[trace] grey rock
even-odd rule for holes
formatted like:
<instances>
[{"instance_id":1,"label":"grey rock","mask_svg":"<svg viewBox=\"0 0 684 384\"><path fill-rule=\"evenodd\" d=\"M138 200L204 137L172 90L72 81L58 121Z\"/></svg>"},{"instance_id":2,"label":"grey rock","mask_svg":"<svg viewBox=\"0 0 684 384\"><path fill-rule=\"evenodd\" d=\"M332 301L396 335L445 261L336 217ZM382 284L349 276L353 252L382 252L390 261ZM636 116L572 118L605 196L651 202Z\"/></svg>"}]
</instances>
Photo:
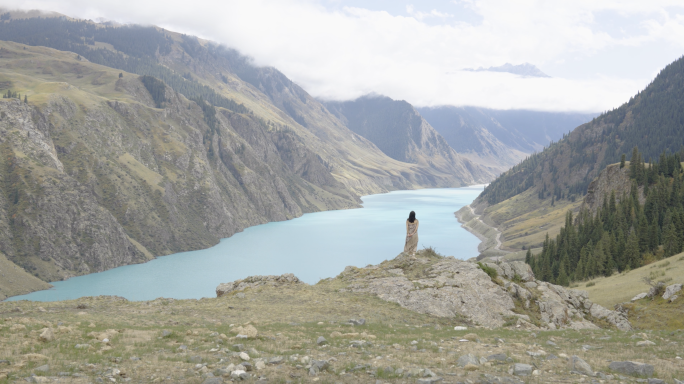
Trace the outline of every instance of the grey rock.
<instances>
[{"instance_id":1,"label":"grey rock","mask_svg":"<svg viewBox=\"0 0 684 384\"><path fill-rule=\"evenodd\" d=\"M204 360L203 359L201 356L195 355L197 356L190 356L188 360L191 363L200 363Z\"/></svg>"},{"instance_id":2,"label":"grey rock","mask_svg":"<svg viewBox=\"0 0 684 384\"><path fill-rule=\"evenodd\" d=\"M558 359L558 357L552 354L550 354L546 356L546 360L548 361L549 360L553 360Z\"/></svg>"},{"instance_id":3,"label":"grey rock","mask_svg":"<svg viewBox=\"0 0 684 384\"><path fill-rule=\"evenodd\" d=\"M654 373L654 369L653 365L643 363L627 361L621 362L611 362L609 365L609 369L619 373L627 375L652 377Z\"/></svg>"},{"instance_id":4,"label":"grey rock","mask_svg":"<svg viewBox=\"0 0 684 384\"><path fill-rule=\"evenodd\" d=\"M494 354L487 357L486 356L487 361L497 361L502 362L506 361L507 357L507 355L503 353L498 353L500 354Z\"/></svg>"},{"instance_id":5,"label":"grey rock","mask_svg":"<svg viewBox=\"0 0 684 384\"><path fill-rule=\"evenodd\" d=\"M682 290L682 284L673 284L671 285L666 287L664 294L662 296L663 299L668 300L678 292Z\"/></svg>"},{"instance_id":6,"label":"grey rock","mask_svg":"<svg viewBox=\"0 0 684 384\"><path fill-rule=\"evenodd\" d=\"M323 371L328 370L330 366L328 361L326 360L312 360L311 362L311 366L314 367L316 367L319 371Z\"/></svg>"},{"instance_id":7,"label":"grey rock","mask_svg":"<svg viewBox=\"0 0 684 384\"><path fill-rule=\"evenodd\" d=\"M33 369L35 370L33 371L44 372L48 372L50 369L49 365L43 365Z\"/></svg>"},{"instance_id":8,"label":"grey rock","mask_svg":"<svg viewBox=\"0 0 684 384\"><path fill-rule=\"evenodd\" d=\"M579 357L573 354L568 360L568 367L569 371L573 372L577 372L591 376L593 376L594 372L589 364Z\"/></svg>"},{"instance_id":9,"label":"grey rock","mask_svg":"<svg viewBox=\"0 0 684 384\"><path fill-rule=\"evenodd\" d=\"M526 376L531 375L533 370L533 366L526 364L518 363L516 363L510 368L509 373L518 376Z\"/></svg>"},{"instance_id":10,"label":"grey rock","mask_svg":"<svg viewBox=\"0 0 684 384\"><path fill-rule=\"evenodd\" d=\"M665 384L667 383L663 380L654 378L649 378L647 382L649 384Z\"/></svg>"},{"instance_id":11,"label":"grey rock","mask_svg":"<svg viewBox=\"0 0 684 384\"><path fill-rule=\"evenodd\" d=\"M223 283L216 287L216 291L217 297L236 292L239 292L249 288L251 289L262 286L277 287L292 285L305 284L292 274L289 273L278 276L273 275L263 276L250 276L246 278L228 283ZM244 299L244 294L242 296Z\"/></svg>"},{"instance_id":12,"label":"grey rock","mask_svg":"<svg viewBox=\"0 0 684 384\"><path fill-rule=\"evenodd\" d=\"M361 326L365 324L365 319L352 319L348 323L356 326Z\"/></svg>"},{"instance_id":13,"label":"grey rock","mask_svg":"<svg viewBox=\"0 0 684 384\"><path fill-rule=\"evenodd\" d=\"M241 352L245 350L245 348L243 344L235 344L231 347L235 350Z\"/></svg>"},{"instance_id":14,"label":"grey rock","mask_svg":"<svg viewBox=\"0 0 684 384\"><path fill-rule=\"evenodd\" d=\"M208 377L207 379L202 382L202 384L223 384L223 379L219 377Z\"/></svg>"},{"instance_id":15,"label":"grey rock","mask_svg":"<svg viewBox=\"0 0 684 384\"><path fill-rule=\"evenodd\" d=\"M555 347L556 346L558 345L554 342L550 340L549 339L546 343L547 345Z\"/></svg>"},{"instance_id":16,"label":"grey rock","mask_svg":"<svg viewBox=\"0 0 684 384\"><path fill-rule=\"evenodd\" d=\"M457 366L462 367L464 367L469 364L476 365L480 365L479 360L475 355L471 354L467 354L462 356L457 360Z\"/></svg>"},{"instance_id":17,"label":"grey rock","mask_svg":"<svg viewBox=\"0 0 684 384\"><path fill-rule=\"evenodd\" d=\"M253 367L251 363L247 362L243 362L239 365L242 366L245 371L249 372L253 370Z\"/></svg>"},{"instance_id":18,"label":"grey rock","mask_svg":"<svg viewBox=\"0 0 684 384\"><path fill-rule=\"evenodd\" d=\"M678 380L679 379L674 379L674 384L684 384L684 381Z\"/></svg>"},{"instance_id":19,"label":"grey rock","mask_svg":"<svg viewBox=\"0 0 684 384\"><path fill-rule=\"evenodd\" d=\"M267 364L271 365L275 365L280 364L284 362L284 358L281 356L277 356L270 358L267 363Z\"/></svg>"},{"instance_id":20,"label":"grey rock","mask_svg":"<svg viewBox=\"0 0 684 384\"><path fill-rule=\"evenodd\" d=\"M484 373L482 378L480 380L480 384L524 384L524 382L514 377L498 377L490 374Z\"/></svg>"},{"instance_id":21,"label":"grey rock","mask_svg":"<svg viewBox=\"0 0 684 384\"><path fill-rule=\"evenodd\" d=\"M417 383L424 384L434 384L438 383L443 380L441 377L431 377L429 378L421 378L417 379Z\"/></svg>"},{"instance_id":22,"label":"grey rock","mask_svg":"<svg viewBox=\"0 0 684 384\"><path fill-rule=\"evenodd\" d=\"M173 333L172 331L166 330L162 330L162 337L168 337L172 335Z\"/></svg>"},{"instance_id":23,"label":"grey rock","mask_svg":"<svg viewBox=\"0 0 684 384\"><path fill-rule=\"evenodd\" d=\"M387 268L400 270L402 265L425 266L420 279L408 279L409 274L383 273L359 273L365 269L349 268L339 276L348 286L349 291L374 294L381 299L396 303L403 307L416 312L446 318L462 317L486 327L494 328L503 326L510 317L518 317L518 324L525 329L537 329L529 320L516 314L514 300L531 301L532 294L529 289L513 282L506 283L505 288L494 283L489 276L474 263L453 258L445 258L436 262L427 259L422 260L419 252L415 259L401 254L391 262L397 262ZM535 293L536 301L539 306L542 323L553 329L600 329L597 325L590 322L587 318L595 318L603 320L622 330L630 330L631 326L625 314L607 309L590 302L586 292L569 289L544 282L534 281L533 275L527 275L528 266L523 263L511 263L504 262L487 264L498 269L502 276L513 278L516 273L536 284ZM378 266L370 266L365 268L376 270Z\"/></svg>"},{"instance_id":24,"label":"grey rock","mask_svg":"<svg viewBox=\"0 0 684 384\"><path fill-rule=\"evenodd\" d=\"M316 341L317 345L324 345L328 344L327 340L322 336L319 336Z\"/></svg>"},{"instance_id":25,"label":"grey rock","mask_svg":"<svg viewBox=\"0 0 684 384\"><path fill-rule=\"evenodd\" d=\"M648 295L647 291L642 293L640 293L634 296L630 301L634 302L635 301L640 300L647 297Z\"/></svg>"}]
</instances>

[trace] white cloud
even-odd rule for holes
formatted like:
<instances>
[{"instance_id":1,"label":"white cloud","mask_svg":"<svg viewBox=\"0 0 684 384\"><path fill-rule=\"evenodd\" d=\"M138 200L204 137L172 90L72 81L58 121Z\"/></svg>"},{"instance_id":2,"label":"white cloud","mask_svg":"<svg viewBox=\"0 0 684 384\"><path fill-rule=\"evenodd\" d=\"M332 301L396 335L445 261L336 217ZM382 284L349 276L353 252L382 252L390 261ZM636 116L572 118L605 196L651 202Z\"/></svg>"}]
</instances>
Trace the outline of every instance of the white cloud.
<instances>
[{"instance_id":1,"label":"white cloud","mask_svg":"<svg viewBox=\"0 0 684 384\"><path fill-rule=\"evenodd\" d=\"M101 17L122 22L153 24L221 42L255 58L257 64L275 66L313 95L333 99L349 99L373 92L408 101L416 105L463 104L502 108L527 108L549 110L599 111L616 107L646 85L655 71L667 63L657 62L654 68L630 77L617 77L610 72L564 78L540 79L521 78L508 74L481 72L461 72L462 68L488 67L509 62L516 64L530 62L547 72L546 67L571 72L573 63L616 47L628 47L635 52L634 59L639 60L640 49L654 43L665 43L675 51L684 52L684 15L679 0L612 0L600 1L586 0L544 1L473 0L456 2L482 16L482 22L475 25L451 19L452 12L434 9L428 12L419 11L413 6L407 7L407 16L353 7L330 10L322 3L312 0L144 1L123 0L116 2L85 0L25 0L20 3L5 1L4 7L36 8L56 11L72 16L94 19ZM623 38L611 36L595 19L600 12L639 19L638 33ZM441 24L428 24L423 20L428 18ZM630 63L616 61L614 65L630 65Z\"/></svg>"}]
</instances>

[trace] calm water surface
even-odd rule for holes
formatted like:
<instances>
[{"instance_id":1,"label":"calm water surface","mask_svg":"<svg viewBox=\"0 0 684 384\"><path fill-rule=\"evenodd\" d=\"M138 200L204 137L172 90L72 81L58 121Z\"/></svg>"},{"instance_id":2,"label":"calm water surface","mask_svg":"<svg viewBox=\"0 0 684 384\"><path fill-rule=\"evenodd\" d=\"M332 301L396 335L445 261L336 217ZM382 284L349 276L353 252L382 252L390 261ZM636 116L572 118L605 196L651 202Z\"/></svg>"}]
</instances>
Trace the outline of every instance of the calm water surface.
<instances>
[{"instance_id":1,"label":"calm water surface","mask_svg":"<svg viewBox=\"0 0 684 384\"><path fill-rule=\"evenodd\" d=\"M288 221L270 223L252 227L223 240L212 248L163 256L144 264L132 265L52 283L54 288L8 299L46 301L67 300L85 296L116 295L132 300L150 300L160 297L183 299L215 296L215 289L218 284L244 278L251 275L275 275L293 273L305 282L312 284L323 278L336 276L348 265L362 267L396 257L403 249L405 234L405 221L410 210L415 210L420 223L419 232L419 249L432 246L441 254L464 259L477 256L478 239L462 228L454 216L454 212L473 201L482 190L481 185L462 188L401 191L363 197L363 209L358 209L313 213Z\"/></svg>"}]
</instances>

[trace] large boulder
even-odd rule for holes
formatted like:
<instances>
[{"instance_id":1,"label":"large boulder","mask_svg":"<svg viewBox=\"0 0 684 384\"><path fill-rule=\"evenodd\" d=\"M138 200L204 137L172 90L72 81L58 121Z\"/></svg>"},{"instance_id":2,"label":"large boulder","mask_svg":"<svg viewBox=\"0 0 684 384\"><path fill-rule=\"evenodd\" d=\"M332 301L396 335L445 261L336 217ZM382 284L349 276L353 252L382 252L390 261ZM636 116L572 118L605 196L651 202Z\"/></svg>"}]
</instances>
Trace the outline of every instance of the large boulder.
<instances>
[{"instance_id":1,"label":"large boulder","mask_svg":"<svg viewBox=\"0 0 684 384\"><path fill-rule=\"evenodd\" d=\"M668 300L678 292L682 290L682 284L673 284L671 285L666 287L664 294L662 296L663 299Z\"/></svg>"},{"instance_id":2,"label":"large boulder","mask_svg":"<svg viewBox=\"0 0 684 384\"><path fill-rule=\"evenodd\" d=\"M277 276L273 275L263 276L250 276L244 279L235 281L228 283L223 283L216 287L217 298L227 294L239 292L249 288L252 289L261 286L279 287L281 286L290 285L305 284L292 274L290 273Z\"/></svg>"},{"instance_id":3,"label":"large boulder","mask_svg":"<svg viewBox=\"0 0 684 384\"><path fill-rule=\"evenodd\" d=\"M514 316L515 305L511 296L504 288L493 282L489 276L474 263L449 257L437 259L424 258L419 255L412 259L403 255L381 265L364 268L347 268L339 277L348 282L348 288L354 292L364 292L373 294L384 300L397 303L403 307L414 311L439 317L465 317L481 325L488 327L498 327L504 325L506 317ZM409 279L407 275L414 274L408 272L416 269L420 269L420 278Z\"/></svg>"},{"instance_id":4,"label":"large boulder","mask_svg":"<svg viewBox=\"0 0 684 384\"><path fill-rule=\"evenodd\" d=\"M649 364L642 363L629 361L624 361L620 362L611 362L609 365L609 369L621 374L637 376L642 376L649 377L653 376L654 372L654 366Z\"/></svg>"},{"instance_id":5,"label":"large boulder","mask_svg":"<svg viewBox=\"0 0 684 384\"><path fill-rule=\"evenodd\" d=\"M519 279L526 282L530 282L535 280L534 274L530 266L524 262L520 261L501 261L499 262L488 262L484 264L497 270L498 275L508 280L515 280Z\"/></svg>"}]
</instances>

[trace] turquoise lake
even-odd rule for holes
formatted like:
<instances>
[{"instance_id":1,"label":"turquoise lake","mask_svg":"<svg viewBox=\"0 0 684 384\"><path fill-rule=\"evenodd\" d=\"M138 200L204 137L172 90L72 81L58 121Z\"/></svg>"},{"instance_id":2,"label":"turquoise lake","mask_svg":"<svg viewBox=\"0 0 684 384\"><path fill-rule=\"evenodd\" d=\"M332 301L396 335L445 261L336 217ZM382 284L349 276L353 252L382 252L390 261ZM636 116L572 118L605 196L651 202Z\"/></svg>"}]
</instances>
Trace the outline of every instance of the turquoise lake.
<instances>
[{"instance_id":1,"label":"turquoise lake","mask_svg":"<svg viewBox=\"0 0 684 384\"><path fill-rule=\"evenodd\" d=\"M132 265L52 283L54 288L8 299L15 300L52 301L73 299L84 296L115 295L132 300L150 300L160 297L181 299L215 297L215 289L217 285L255 275L278 275L291 272L307 283L314 284L321 279L338 275L348 264L361 267L394 258L403 251L405 236L405 221L412 209L420 221L418 250L430 246L443 255L466 259L477 256L478 239L462 228L453 213L473 201L482 190L482 185L461 188L431 189L400 191L362 197L364 208L357 209L311 213L292 220L254 226L221 241L212 248L163 256L144 264Z\"/></svg>"}]
</instances>

